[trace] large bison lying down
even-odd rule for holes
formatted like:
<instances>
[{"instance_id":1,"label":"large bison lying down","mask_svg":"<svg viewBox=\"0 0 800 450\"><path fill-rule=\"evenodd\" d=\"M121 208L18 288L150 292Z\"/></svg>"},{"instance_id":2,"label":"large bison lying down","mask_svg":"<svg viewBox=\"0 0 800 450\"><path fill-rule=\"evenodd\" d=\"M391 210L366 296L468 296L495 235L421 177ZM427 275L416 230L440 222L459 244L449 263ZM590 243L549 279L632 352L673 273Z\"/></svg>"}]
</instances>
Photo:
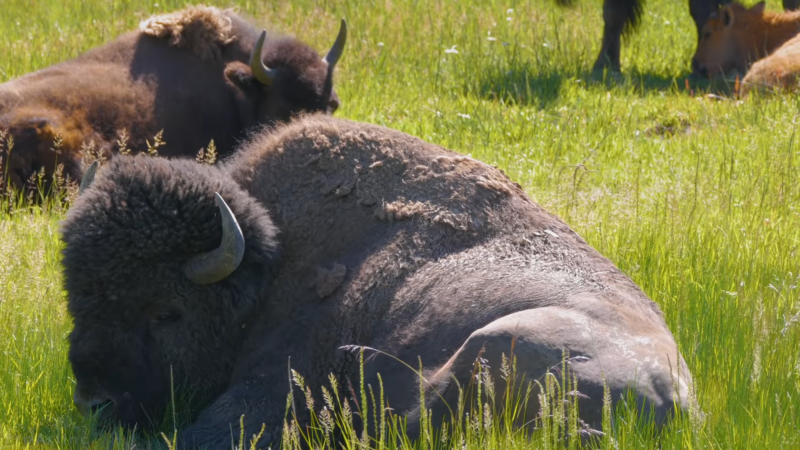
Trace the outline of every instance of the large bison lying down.
<instances>
[{"instance_id":1,"label":"large bison lying down","mask_svg":"<svg viewBox=\"0 0 800 450\"><path fill-rule=\"evenodd\" d=\"M256 138L221 169L189 161L117 156L76 202L63 225L65 284L74 325L68 353L76 379L75 404L127 425L148 426L150 416L169 401L171 371L177 386L205 392L204 410L181 435L183 442L220 448L230 443L230 430L244 413L248 436L265 423L273 441L283 423L287 391L287 360L315 388L331 373L356 381L358 365L340 346L358 344L381 349L416 367L418 356L431 372L429 380L453 408L458 394L454 379L467 386L479 351L496 372L514 337L518 370L536 378L561 362L563 349L569 350L579 390L588 396L579 407L583 420L600 428L604 379L615 400L630 390L662 419L678 403L686 407L691 377L658 307L630 279L557 218L543 210L499 170L405 134L376 126L318 116L289 124L272 134ZM366 381L377 387L380 372L388 401L395 412L413 414L418 407L417 375L390 357L379 356L365 364ZM447 412L439 396L427 395L437 421ZM539 409L535 403L527 415L531 419Z\"/></svg>"},{"instance_id":2,"label":"large bison lying down","mask_svg":"<svg viewBox=\"0 0 800 450\"><path fill-rule=\"evenodd\" d=\"M333 68L342 52L346 37L344 23L335 44L324 59L302 42L291 38L269 37L232 11L206 7L190 7L177 12L149 18L141 23L140 28L76 58L0 85L0 130L9 130L15 144L11 154L0 154L6 162L0 171L16 187L21 187L33 173L43 169L49 177L60 162L73 180L79 180L84 170L80 149L85 144L107 157L118 150L119 132L127 130L129 148L135 153L147 149L146 141L162 130L166 146L158 149L163 156L193 156L213 139L220 155L228 154L254 125L285 121L296 113L318 111L332 113L340 102L332 87ZM60 156L53 151L57 135L61 140Z\"/></svg>"}]
</instances>

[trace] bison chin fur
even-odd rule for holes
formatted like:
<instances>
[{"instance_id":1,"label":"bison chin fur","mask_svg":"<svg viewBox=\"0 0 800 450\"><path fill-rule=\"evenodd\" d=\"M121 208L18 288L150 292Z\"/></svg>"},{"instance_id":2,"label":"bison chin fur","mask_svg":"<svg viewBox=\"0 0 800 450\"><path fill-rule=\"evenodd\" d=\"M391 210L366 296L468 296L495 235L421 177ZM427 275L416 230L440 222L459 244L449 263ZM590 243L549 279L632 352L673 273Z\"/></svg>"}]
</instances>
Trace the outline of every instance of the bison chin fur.
<instances>
[{"instance_id":1,"label":"bison chin fur","mask_svg":"<svg viewBox=\"0 0 800 450\"><path fill-rule=\"evenodd\" d=\"M75 403L81 409L130 427L147 428L159 423L158 417L170 400L172 381L177 397L192 397L198 402L218 395L226 386L239 350L251 327L252 315L268 297L263 291L272 278L272 267L278 256L277 231L266 210L216 168L187 161L169 162L161 158L118 156L99 175L93 186L81 195L62 225L64 281L68 294L68 310L75 320L71 335L69 357L76 380ZM189 280L184 270L186 262L221 245L222 229L221 215L212 195L218 191L238 219L247 247L239 267L222 281L201 285ZM103 174L113 174L113 180Z\"/></svg>"}]
</instances>

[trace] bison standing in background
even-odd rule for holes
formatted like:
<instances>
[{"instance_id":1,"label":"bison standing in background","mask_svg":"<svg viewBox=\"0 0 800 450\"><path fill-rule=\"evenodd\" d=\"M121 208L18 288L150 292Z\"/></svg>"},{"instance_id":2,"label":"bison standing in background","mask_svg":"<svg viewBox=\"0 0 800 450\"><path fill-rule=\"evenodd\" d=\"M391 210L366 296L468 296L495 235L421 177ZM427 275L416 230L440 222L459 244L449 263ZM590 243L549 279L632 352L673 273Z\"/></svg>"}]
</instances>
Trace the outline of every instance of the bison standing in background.
<instances>
[{"instance_id":1,"label":"bison standing in background","mask_svg":"<svg viewBox=\"0 0 800 450\"><path fill-rule=\"evenodd\" d=\"M62 229L64 272L69 311L74 320L69 356L77 382L74 399L78 406L127 425L147 426L152 415L169 402L171 372L177 385L202 394L204 408L195 422L179 435L185 444L223 448L243 413L248 437L266 423L269 442L277 440L285 416L288 360L314 390L326 383L328 373L357 383L358 362L340 347L353 343L383 350L416 367L418 357L431 372L428 381L454 409L459 388L469 384L475 359L482 353L498 382L501 354L510 354L513 338L518 371L536 379L562 362L562 350L568 350L583 398L579 411L586 422L600 428L604 382L615 401L630 391L661 420L678 404L687 407L691 377L658 307L624 274L560 220L542 209L500 171L483 163L387 128L317 116L294 122L253 140L221 168L185 161L123 156L114 158L71 209ZM376 387L381 373L387 400L396 413L419 413L418 379L415 373L389 357L378 356L365 364L366 382ZM428 394L435 422L447 418L447 408L439 396ZM526 417L533 420L539 408L534 396Z\"/></svg>"},{"instance_id":2,"label":"bison standing in background","mask_svg":"<svg viewBox=\"0 0 800 450\"><path fill-rule=\"evenodd\" d=\"M594 70L598 71L607 68L616 71L620 71L620 57L621 37L638 26L643 10L645 0L603 0L603 12L604 26L602 42L600 53L594 65ZM730 0L689 0L689 10L697 29L698 43L701 39L701 30L708 17L722 5L727 4ZM800 0L783 0L784 10L794 10L800 7ZM577 0L556 0L561 5L570 5Z\"/></svg>"},{"instance_id":3,"label":"bison standing in background","mask_svg":"<svg viewBox=\"0 0 800 450\"><path fill-rule=\"evenodd\" d=\"M213 140L221 156L229 154L252 126L288 120L299 112L334 112L340 103L332 85L333 70L344 48L347 33L344 21L334 46L324 59L305 44L293 38L269 37L232 11L198 6L150 18L142 22L138 31L127 33L109 43L73 59L0 85L0 130L8 130L15 143L11 153L3 155L6 167L0 167L0 176L6 175L12 186L21 187L31 175L43 169L49 178L59 163L64 165L65 173L75 180L80 180L83 170L81 147L87 146L106 158L118 150L119 132L127 130L127 147L135 153L149 148L146 141L162 130L166 146L158 150L164 156L193 156ZM60 145L60 156L52 150Z\"/></svg>"}]
</instances>

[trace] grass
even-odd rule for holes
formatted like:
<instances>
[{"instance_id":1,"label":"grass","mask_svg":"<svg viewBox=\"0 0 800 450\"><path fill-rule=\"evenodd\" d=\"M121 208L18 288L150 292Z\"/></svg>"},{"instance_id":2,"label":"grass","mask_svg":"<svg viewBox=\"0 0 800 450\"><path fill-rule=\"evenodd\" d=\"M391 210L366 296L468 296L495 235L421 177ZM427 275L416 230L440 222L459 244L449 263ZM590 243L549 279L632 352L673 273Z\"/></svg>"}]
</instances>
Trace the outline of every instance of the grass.
<instances>
[{"instance_id":1,"label":"grass","mask_svg":"<svg viewBox=\"0 0 800 450\"><path fill-rule=\"evenodd\" d=\"M290 2L210 1L225 6L234 3L266 25L300 36L323 52L333 41L340 17L347 17L351 34L335 82L343 104L337 116L393 127L501 167L537 201L562 218L631 277L660 305L694 376L698 400L706 416L704 423L675 422L655 441L631 413L621 413L604 448L800 448L800 307L799 296L800 196L799 97L793 95L720 102L704 95L712 86L686 79L696 38L685 0L648 2L641 30L623 44L622 74L593 78L589 71L598 50L602 24L599 1L581 1L574 9L562 10L545 1L294 0ZM63 210L34 208L0 216L0 448L88 448L129 447L135 441L119 432L101 432L74 411L71 402L73 383L66 355L66 335L70 329L60 278L57 229ZM0 79L8 79L68 59L133 27L148 14L178 8L184 2L4 0L0 20ZM466 442L468 448L522 448L527 441L498 429ZM542 431L531 444L545 448Z\"/></svg>"}]
</instances>

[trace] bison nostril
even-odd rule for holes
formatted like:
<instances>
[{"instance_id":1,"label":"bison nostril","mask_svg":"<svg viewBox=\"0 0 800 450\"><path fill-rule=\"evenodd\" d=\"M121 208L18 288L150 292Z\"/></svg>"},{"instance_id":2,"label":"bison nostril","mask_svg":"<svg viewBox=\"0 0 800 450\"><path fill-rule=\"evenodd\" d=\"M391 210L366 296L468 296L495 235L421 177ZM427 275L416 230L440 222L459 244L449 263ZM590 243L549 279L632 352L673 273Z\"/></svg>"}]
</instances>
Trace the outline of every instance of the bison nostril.
<instances>
[{"instance_id":1,"label":"bison nostril","mask_svg":"<svg viewBox=\"0 0 800 450\"><path fill-rule=\"evenodd\" d=\"M101 395L97 396L86 397L77 390L76 391L73 398L76 406L81 413L85 415L107 415L113 412L115 405L113 400L107 397Z\"/></svg>"},{"instance_id":2,"label":"bison nostril","mask_svg":"<svg viewBox=\"0 0 800 450\"><path fill-rule=\"evenodd\" d=\"M91 401L92 403L89 408L91 415L97 415L103 413L107 414L113 411L114 407L114 402L109 399L96 399Z\"/></svg>"},{"instance_id":3,"label":"bison nostril","mask_svg":"<svg viewBox=\"0 0 800 450\"><path fill-rule=\"evenodd\" d=\"M692 74L696 76L703 77L707 77L707 72L706 68L701 65L696 59L692 59Z\"/></svg>"},{"instance_id":4,"label":"bison nostril","mask_svg":"<svg viewBox=\"0 0 800 450\"><path fill-rule=\"evenodd\" d=\"M332 114L338 109L340 105L339 101L335 100L331 100L329 104L328 110L328 114Z\"/></svg>"}]
</instances>

